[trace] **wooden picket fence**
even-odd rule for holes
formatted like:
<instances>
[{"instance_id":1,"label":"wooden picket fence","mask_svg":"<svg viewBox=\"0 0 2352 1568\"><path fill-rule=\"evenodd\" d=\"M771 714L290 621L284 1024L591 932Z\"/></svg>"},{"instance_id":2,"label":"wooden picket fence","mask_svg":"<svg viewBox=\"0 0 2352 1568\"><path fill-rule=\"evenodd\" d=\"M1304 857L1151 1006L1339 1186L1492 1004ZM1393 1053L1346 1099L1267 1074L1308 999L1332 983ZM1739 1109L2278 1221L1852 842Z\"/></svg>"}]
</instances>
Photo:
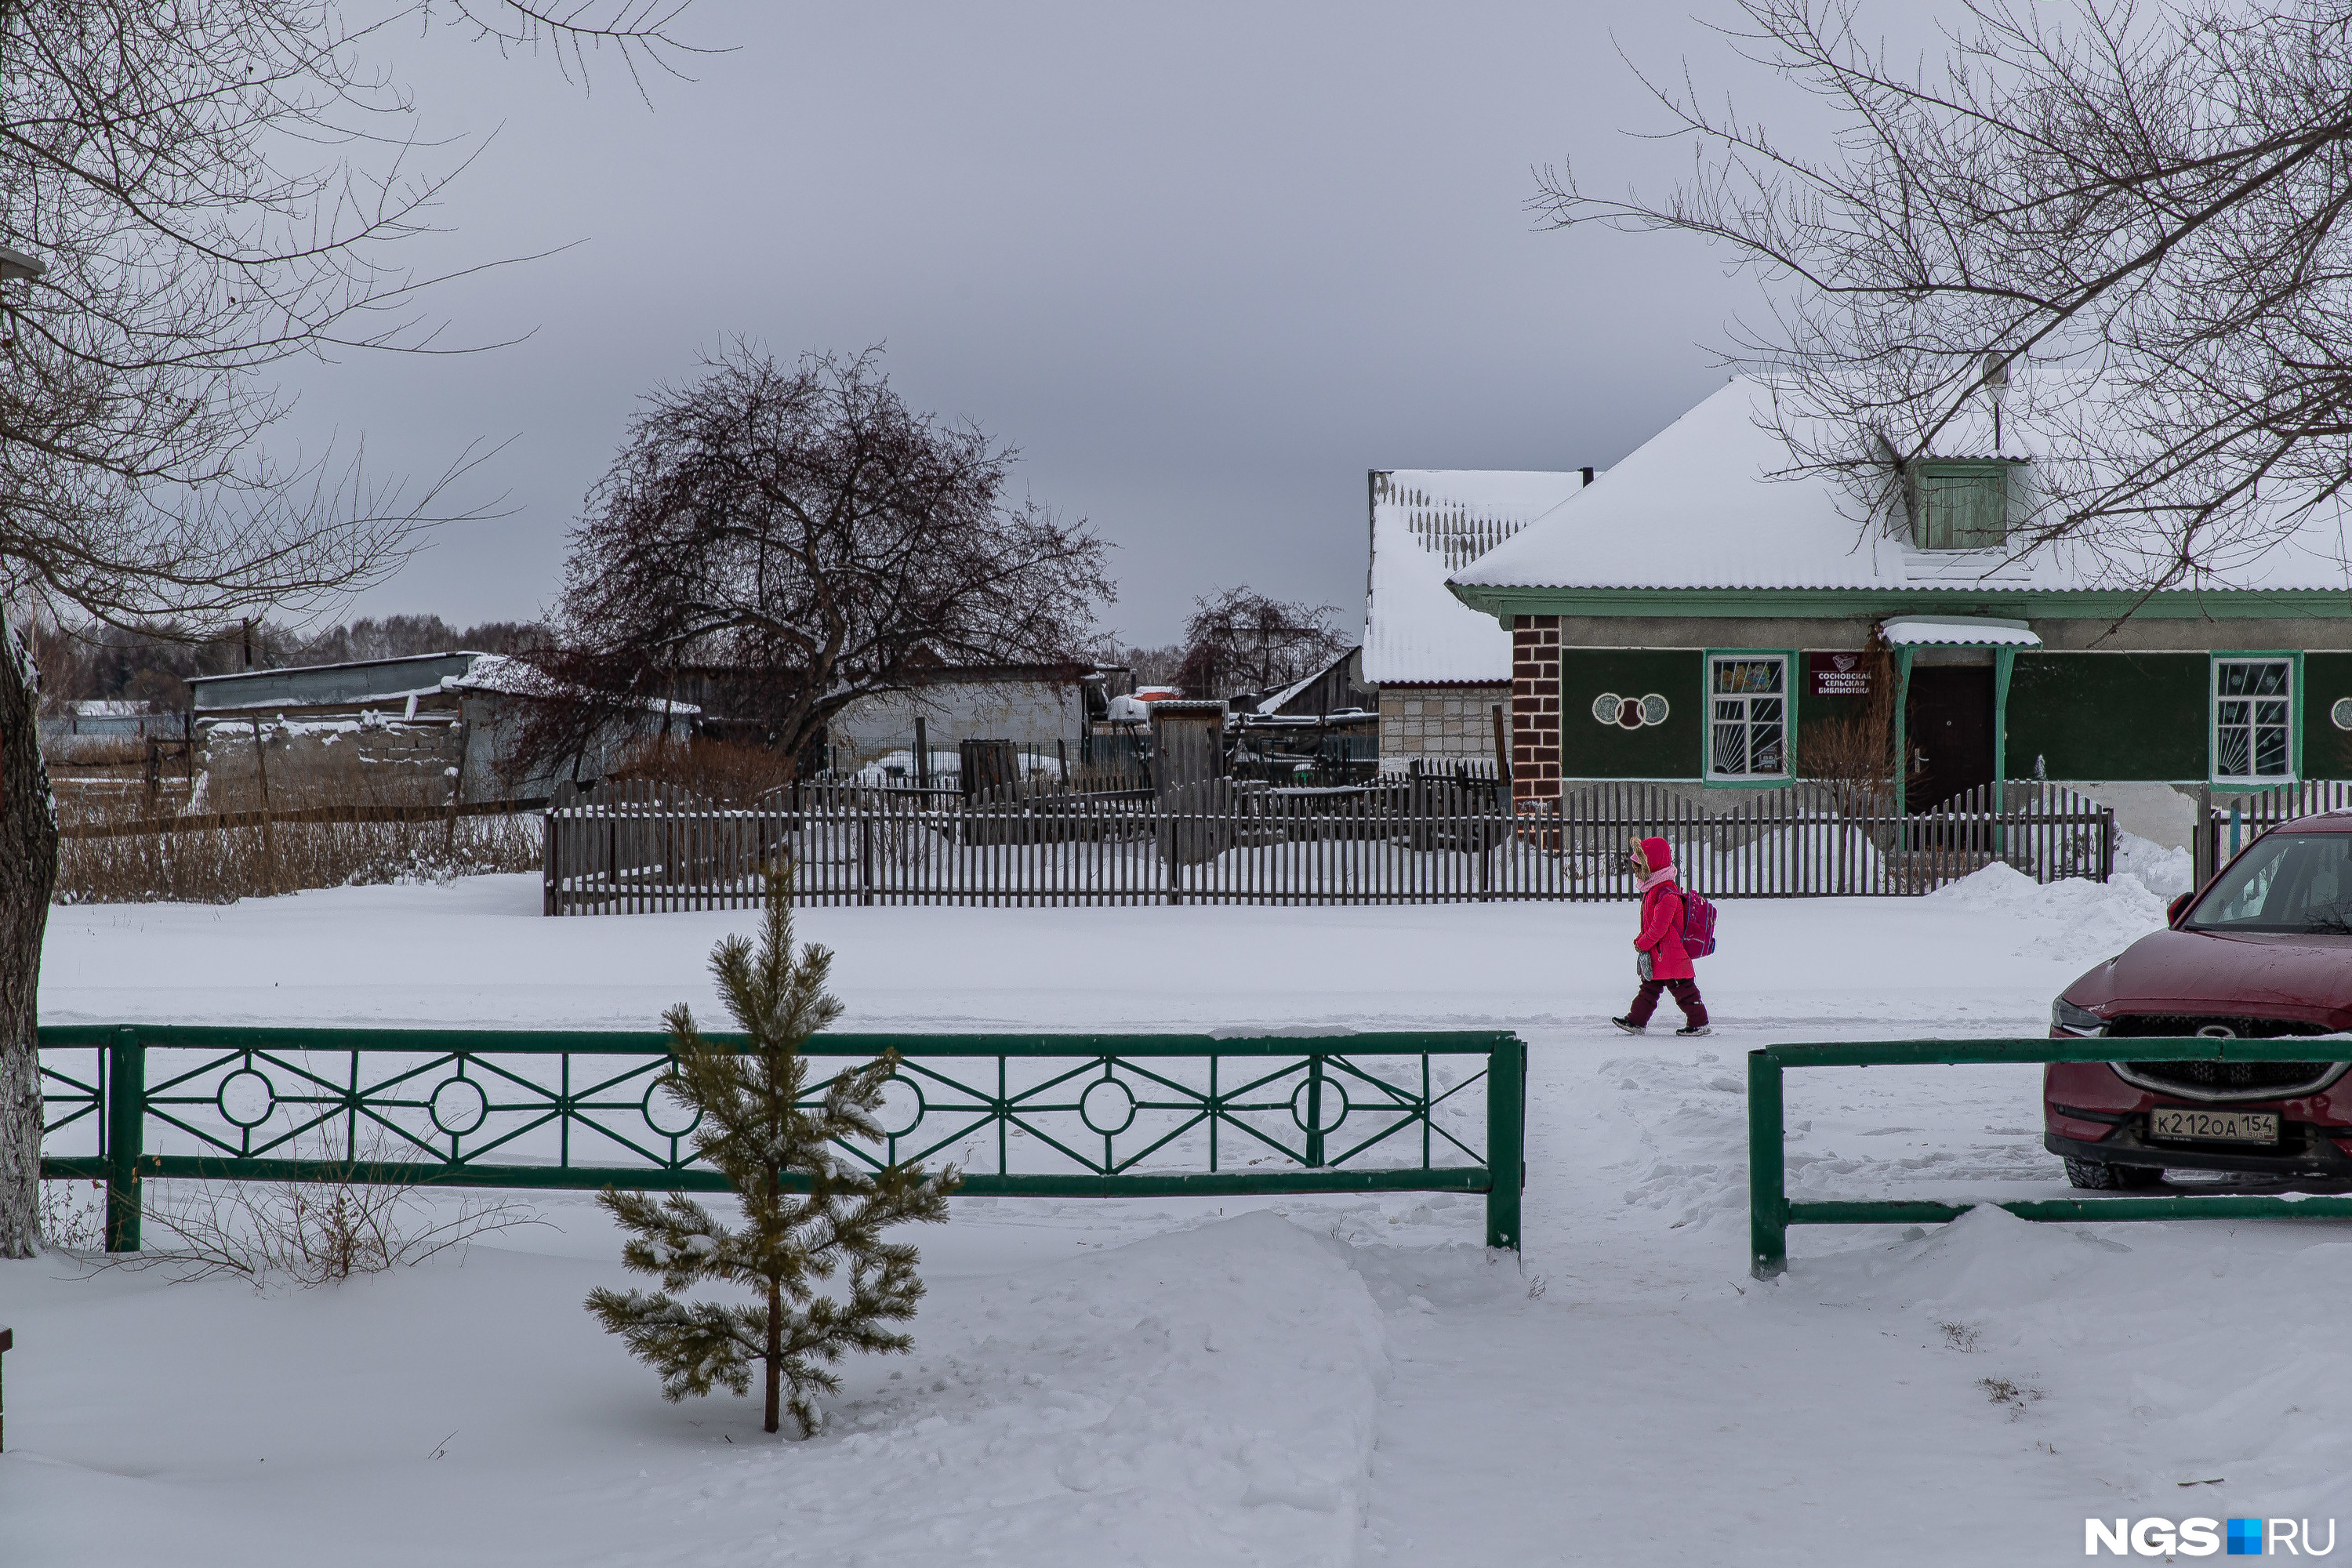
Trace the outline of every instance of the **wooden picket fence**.
<instances>
[{"instance_id":1,"label":"wooden picket fence","mask_svg":"<svg viewBox=\"0 0 2352 1568\"><path fill-rule=\"evenodd\" d=\"M1625 857L1630 838L1658 834L1672 842L1686 886L1714 898L1919 894L2000 860L2041 881L2110 875L2116 845L2113 812L2063 787L2024 783L1973 791L1927 813L1895 817L1879 795L1806 782L1780 789L1707 795L1643 783L1581 787L1534 812L1511 802L1506 786L1464 771L1459 776L1401 776L1358 787L1280 789L1216 781L1160 798L1142 790L1088 794L1026 790L966 798L950 792L836 788L773 795L750 807L718 807L656 783L617 783L551 804L545 841L544 910L550 915L745 908L761 898L763 869L792 857L796 901L817 904L1314 904L1626 899L1638 890Z\"/></svg>"},{"instance_id":2,"label":"wooden picket fence","mask_svg":"<svg viewBox=\"0 0 2352 1568\"><path fill-rule=\"evenodd\" d=\"M2263 791L2213 796L2206 815L2207 852L2199 868L2200 881L2266 830L2296 818L2333 811L2352 810L2352 780L2322 780L2293 783Z\"/></svg>"}]
</instances>

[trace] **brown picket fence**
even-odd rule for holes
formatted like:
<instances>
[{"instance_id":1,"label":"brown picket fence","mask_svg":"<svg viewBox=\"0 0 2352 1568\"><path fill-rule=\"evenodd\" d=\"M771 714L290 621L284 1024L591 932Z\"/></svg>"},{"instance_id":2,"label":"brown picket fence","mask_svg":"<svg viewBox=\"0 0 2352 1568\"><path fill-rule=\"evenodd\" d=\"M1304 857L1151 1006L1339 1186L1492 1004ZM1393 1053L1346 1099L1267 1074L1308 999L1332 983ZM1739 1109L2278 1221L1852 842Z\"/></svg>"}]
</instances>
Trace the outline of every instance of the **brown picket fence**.
<instances>
[{"instance_id":1,"label":"brown picket fence","mask_svg":"<svg viewBox=\"0 0 2352 1568\"><path fill-rule=\"evenodd\" d=\"M2028 782L1970 791L1927 813L1895 816L1880 795L1805 782L1779 789L1707 794L1650 784L1591 784L1531 811L1493 779L1461 775L1395 777L1365 786L1286 790L1215 781L1160 799L1142 790L1088 794L1032 790L966 798L945 792L848 788L779 792L747 808L712 805L656 783L618 783L552 803L547 814L544 884L547 914L635 913L750 907L761 898L763 870L791 856L797 902L830 905L935 904L1033 905L1183 903L1343 904L1633 898L1638 889L1624 858L1630 838L1658 834L1672 843L1686 886L1717 898L1920 894L2000 860L2041 881L2111 874L2116 845L2113 812L2067 789Z\"/></svg>"},{"instance_id":2,"label":"brown picket fence","mask_svg":"<svg viewBox=\"0 0 2352 1568\"><path fill-rule=\"evenodd\" d=\"M2207 814L2207 856L2199 868L2200 879L2229 861L2242 848L2266 830L2302 816L2352 809L2352 781L2341 780L2299 781L2262 791L2212 796Z\"/></svg>"}]
</instances>

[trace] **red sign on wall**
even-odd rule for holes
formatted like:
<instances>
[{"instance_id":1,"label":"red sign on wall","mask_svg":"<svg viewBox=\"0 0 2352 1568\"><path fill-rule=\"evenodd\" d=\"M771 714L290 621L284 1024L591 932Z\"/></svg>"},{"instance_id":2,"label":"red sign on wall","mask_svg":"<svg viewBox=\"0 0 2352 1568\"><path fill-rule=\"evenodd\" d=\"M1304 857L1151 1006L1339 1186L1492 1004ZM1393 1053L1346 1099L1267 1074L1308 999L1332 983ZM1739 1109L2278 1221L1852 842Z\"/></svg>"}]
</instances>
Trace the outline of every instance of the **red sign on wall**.
<instances>
[{"instance_id":1,"label":"red sign on wall","mask_svg":"<svg viewBox=\"0 0 2352 1568\"><path fill-rule=\"evenodd\" d=\"M1815 697L1865 697L1869 695L1871 662L1867 655L1858 652L1811 652L1807 655L1810 695Z\"/></svg>"}]
</instances>

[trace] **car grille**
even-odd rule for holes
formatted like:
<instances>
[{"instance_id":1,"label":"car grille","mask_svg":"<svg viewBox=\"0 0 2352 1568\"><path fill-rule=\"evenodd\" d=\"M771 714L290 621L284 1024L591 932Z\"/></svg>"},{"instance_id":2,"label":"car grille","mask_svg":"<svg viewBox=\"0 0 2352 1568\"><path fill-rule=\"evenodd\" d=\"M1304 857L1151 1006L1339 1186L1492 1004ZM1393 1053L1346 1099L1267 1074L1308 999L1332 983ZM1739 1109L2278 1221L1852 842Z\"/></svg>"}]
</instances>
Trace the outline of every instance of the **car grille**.
<instances>
[{"instance_id":1,"label":"car grille","mask_svg":"<svg viewBox=\"0 0 2352 1568\"><path fill-rule=\"evenodd\" d=\"M2210 1061L2152 1061L2126 1063L2137 1078L2185 1089L2234 1094L2254 1092L2293 1093L2316 1088L2336 1071L2336 1064L2326 1062L2226 1062Z\"/></svg>"},{"instance_id":2,"label":"car grille","mask_svg":"<svg viewBox=\"0 0 2352 1568\"><path fill-rule=\"evenodd\" d=\"M2171 1090L2189 1098L2283 1098L2322 1089L2344 1071L2343 1064L2326 1061L2244 1061L2173 1060L2116 1063L2127 1079L2147 1088ZM2106 1032L2113 1038L2193 1037L2203 1029L2220 1026L2242 1038L2278 1038L2323 1033L2320 1026L2298 1020L2202 1016L2127 1015L2110 1021Z\"/></svg>"}]
</instances>

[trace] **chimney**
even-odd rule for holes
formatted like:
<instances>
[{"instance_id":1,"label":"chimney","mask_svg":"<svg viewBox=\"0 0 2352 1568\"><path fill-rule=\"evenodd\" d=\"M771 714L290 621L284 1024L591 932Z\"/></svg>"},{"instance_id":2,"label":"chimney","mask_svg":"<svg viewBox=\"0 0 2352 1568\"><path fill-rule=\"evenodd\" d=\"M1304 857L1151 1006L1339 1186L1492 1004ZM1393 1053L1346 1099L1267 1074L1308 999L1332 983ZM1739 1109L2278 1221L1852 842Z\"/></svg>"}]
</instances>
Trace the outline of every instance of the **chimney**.
<instances>
[{"instance_id":1,"label":"chimney","mask_svg":"<svg viewBox=\"0 0 2352 1568\"><path fill-rule=\"evenodd\" d=\"M1582 485L1588 486L1593 482L1595 478L1595 468L1591 466L1584 466L1580 470Z\"/></svg>"}]
</instances>

